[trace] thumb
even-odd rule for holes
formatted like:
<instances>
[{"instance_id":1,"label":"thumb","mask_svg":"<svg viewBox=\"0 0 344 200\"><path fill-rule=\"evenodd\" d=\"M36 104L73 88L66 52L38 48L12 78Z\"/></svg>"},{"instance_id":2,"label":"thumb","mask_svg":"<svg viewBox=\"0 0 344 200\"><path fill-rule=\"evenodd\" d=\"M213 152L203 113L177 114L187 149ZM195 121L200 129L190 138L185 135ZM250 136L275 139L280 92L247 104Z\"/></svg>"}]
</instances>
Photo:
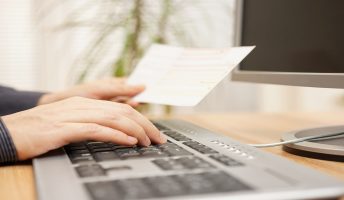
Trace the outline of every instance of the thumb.
<instances>
[{"instance_id":1,"label":"thumb","mask_svg":"<svg viewBox=\"0 0 344 200\"><path fill-rule=\"evenodd\" d=\"M119 96L126 96L131 97L136 95L144 91L145 90L145 86L143 85L129 85L123 84L125 85L118 85L118 86L113 88L113 95L114 97Z\"/></svg>"}]
</instances>

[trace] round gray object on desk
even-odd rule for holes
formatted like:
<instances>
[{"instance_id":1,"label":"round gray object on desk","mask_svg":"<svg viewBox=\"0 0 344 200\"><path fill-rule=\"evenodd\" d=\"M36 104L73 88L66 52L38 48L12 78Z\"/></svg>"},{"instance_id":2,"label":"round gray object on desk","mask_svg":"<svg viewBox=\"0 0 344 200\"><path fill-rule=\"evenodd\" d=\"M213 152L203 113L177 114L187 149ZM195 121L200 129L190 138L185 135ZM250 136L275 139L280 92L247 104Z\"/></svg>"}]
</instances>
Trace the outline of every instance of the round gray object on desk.
<instances>
[{"instance_id":1,"label":"round gray object on desk","mask_svg":"<svg viewBox=\"0 0 344 200\"><path fill-rule=\"evenodd\" d=\"M304 142L287 144L283 145L283 150L284 150L290 153L302 156L314 158L318 159L329 160L335 161L344 162L344 135L335 137L319 140L308 141ZM281 139L282 141L286 141L305 137L319 135L344 132L344 126L330 126L328 127L323 127L307 129L296 131L289 133L283 135Z\"/></svg>"}]
</instances>

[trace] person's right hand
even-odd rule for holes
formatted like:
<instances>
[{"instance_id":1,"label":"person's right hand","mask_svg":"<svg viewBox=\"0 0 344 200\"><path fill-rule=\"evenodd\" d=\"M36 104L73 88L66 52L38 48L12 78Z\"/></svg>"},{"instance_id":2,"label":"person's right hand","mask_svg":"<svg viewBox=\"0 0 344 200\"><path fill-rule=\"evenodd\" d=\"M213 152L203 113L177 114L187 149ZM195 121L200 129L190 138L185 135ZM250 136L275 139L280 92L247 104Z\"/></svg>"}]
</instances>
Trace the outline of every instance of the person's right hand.
<instances>
[{"instance_id":1,"label":"person's right hand","mask_svg":"<svg viewBox=\"0 0 344 200\"><path fill-rule=\"evenodd\" d=\"M131 146L137 144L147 146L151 144L151 142L160 144L166 142L166 139L152 123L129 105L107 101L95 100L79 97L74 97L61 101L36 107L32 109L2 117L3 120L11 135L16 148L19 160L25 160L39 155L73 142L83 141L88 140L106 142L111 142L122 145L127 145Z\"/></svg>"}]
</instances>

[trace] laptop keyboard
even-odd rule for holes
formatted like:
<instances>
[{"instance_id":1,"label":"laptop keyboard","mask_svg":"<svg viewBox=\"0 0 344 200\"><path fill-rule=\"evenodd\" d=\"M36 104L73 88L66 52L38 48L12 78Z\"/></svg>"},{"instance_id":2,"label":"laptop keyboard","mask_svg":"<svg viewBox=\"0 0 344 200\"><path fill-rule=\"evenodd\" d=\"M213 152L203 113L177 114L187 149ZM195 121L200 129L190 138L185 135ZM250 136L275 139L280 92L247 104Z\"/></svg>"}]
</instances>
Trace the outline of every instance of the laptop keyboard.
<instances>
[{"instance_id":1,"label":"laptop keyboard","mask_svg":"<svg viewBox=\"0 0 344 200\"><path fill-rule=\"evenodd\" d=\"M98 162L112 160L121 160L137 158L167 157L180 156L192 155L192 153L177 145L170 142L160 145L152 145L148 147L138 147L140 146L130 147L122 146L114 144L97 142L87 142L72 144L64 147L71 160L73 164L79 163L83 163L89 161L94 161Z\"/></svg>"},{"instance_id":2,"label":"laptop keyboard","mask_svg":"<svg viewBox=\"0 0 344 200\"><path fill-rule=\"evenodd\" d=\"M85 186L94 200L127 199L161 198L174 196L226 192L230 192L246 190L251 190L252 188L233 177L212 164L179 145L169 140L167 143L159 145L152 145L148 147L142 147L138 146L130 147L110 143L98 142L83 142L70 144L64 147L65 150L74 166L76 171L80 178L93 177L107 177L107 169L104 169L100 163L104 161L118 161L136 159L149 158L149 162L153 163L157 167L166 172L176 172L177 174L171 175L104 181L91 182L85 183ZM222 154L207 146L191 139L184 135L159 124L155 124L160 131L177 141L216 162L227 167L239 167L244 165L241 162ZM177 172L183 172L182 174Z\"/></svg>"}]
</instances>

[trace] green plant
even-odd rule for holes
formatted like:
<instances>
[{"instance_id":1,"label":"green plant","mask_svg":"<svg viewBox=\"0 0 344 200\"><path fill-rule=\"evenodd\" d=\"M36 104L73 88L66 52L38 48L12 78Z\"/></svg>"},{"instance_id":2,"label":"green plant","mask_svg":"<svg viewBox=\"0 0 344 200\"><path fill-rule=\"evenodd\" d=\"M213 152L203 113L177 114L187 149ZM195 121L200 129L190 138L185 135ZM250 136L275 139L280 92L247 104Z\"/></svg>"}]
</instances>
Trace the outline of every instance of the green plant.
<instances>
[{"instance_id":1,"label":"green plant","mask_svg":"<svg viewBox=\"0 0 344 200\"><path fill-rule=\"evenodd\" d=\"M193 45L193 42L176 20L171 21L169 17L180 15L183 7L193 2L188 2L168 0L155 1L139 0L124 1L116 0L104 0L100 1L88 0L78 6L67 13L62 23L54 28L58 31L79 28L88 28L93 35L92 39L88 42L87 48L81 53L75 62L82 62L73 64L82 67L76 82L82 82L92 69L101 65L104 53L106 50L106 45L111 37L116 34L121 33L123 37L116 40L122 40L123 44L118 55L113 55L112 61L105 67L111 70L113 75L119 77L129 75L148 47L153 43L169 43L170 41L187 46ZM85 17L83 13L92 13L92 9L94 13L89 17Z\"/></svg>"}]
</instances>

